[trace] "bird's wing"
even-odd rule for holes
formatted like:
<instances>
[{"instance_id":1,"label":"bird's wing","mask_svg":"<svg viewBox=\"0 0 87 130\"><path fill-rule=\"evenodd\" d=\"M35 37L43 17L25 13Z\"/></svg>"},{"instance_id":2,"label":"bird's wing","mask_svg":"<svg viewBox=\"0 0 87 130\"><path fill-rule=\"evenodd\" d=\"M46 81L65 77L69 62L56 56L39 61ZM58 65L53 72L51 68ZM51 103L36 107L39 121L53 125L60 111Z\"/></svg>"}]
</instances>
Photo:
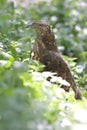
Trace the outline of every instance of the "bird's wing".
<instances>
[{"instance_id":1,"label":"bird's wing","mask_svg":"<svg viewBox=\"0 0 87 130\"><path fill-rule=\"evenodd\" d=\"M59 72L64 73L69 69L67 64L63 59L59 53L52 51L46 51L41 59L41 61L44 65L45 63L45 65L47 69L47 70L55 72L53 71L57 71L56 72L58 71L58 73L61 73Z\"/></svg>"},{"instance_id":2,"label":"bird's wing","mask_svg":"<svg viewBox=\"0 0 87 130\"><path fill-rule=\"evenodd\" d=\"M50 51L46 51L43 56L41 60L42 63L46 66L45 70L55 72L57 73L57 76L61 76L62 78L69 82L71 87L75 93L75 98L77 99L81 99L81 93L79 89L77 87L74 81L73 77L69 68L67 64L60 54L56 52ZM67 91L70 89L68 88L63 88Z\"/></svg>"}]
</instances>

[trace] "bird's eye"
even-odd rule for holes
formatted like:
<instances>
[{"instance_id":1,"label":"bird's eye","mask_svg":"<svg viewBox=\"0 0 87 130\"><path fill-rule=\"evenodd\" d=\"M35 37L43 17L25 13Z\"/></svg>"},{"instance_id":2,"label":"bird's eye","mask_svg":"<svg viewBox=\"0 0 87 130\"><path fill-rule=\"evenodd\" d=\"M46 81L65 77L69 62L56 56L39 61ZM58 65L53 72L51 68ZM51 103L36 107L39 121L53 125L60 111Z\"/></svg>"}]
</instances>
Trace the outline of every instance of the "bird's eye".
<instances>
[{"instance_id":1,"label":"bird's eye","mask_svg":"<svg viewBox=\"0 0 87 130\"><path fill-rule=\"evenodd\" d=\"M43 25L39 24L40 27Z\"/></svg>"}]
</instances>

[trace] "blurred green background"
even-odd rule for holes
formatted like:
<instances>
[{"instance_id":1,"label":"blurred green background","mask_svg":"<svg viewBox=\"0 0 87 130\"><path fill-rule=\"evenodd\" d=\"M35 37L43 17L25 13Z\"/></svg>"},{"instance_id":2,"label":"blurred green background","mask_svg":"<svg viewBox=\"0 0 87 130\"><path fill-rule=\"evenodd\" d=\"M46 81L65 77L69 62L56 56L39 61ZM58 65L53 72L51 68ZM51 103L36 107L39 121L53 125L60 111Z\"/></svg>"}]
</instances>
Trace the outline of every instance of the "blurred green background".
<instances>
[{"instance_id":1,"label":"blurred green background","mask_svg":"<svg viewBox=\"0 0 87 130\"><path fill-rule=\"evenodd\" d=\"M76 129L83 130L87 130L87 118L86 120L87 114L87 0L77 0L79 1L73 0L35 0L31 1L25 0L16 0L10 1L4 0L0 0L0 130L78 130ZM60 90L60 85L55 85L50 83L46 81L47 76L52 75L52 73L46 73L37 72L43 69L43 65L37 62L30 59L30 51L32 47L33 42L35 38L35 33L31 30L26 30L26 24L36 20L45 20L49 23L53 30L56 39L56 43L64 57L67 61L74 76L76 82L78 86L81 90L83 96L82 101L76 101L74 98L74 94L72 90L68 93L61 89Z\"/></svg>"}]
</instances>

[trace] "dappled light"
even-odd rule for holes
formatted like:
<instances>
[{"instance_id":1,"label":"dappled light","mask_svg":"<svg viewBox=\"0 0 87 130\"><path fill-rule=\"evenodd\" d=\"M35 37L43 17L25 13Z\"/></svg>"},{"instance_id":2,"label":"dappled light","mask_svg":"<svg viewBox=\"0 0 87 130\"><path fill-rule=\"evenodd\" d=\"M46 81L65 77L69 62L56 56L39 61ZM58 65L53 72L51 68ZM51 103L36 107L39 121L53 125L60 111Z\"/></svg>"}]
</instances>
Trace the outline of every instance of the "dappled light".
<instances>
[{"instance_id":1,"label":"dappled light","mask_svg":"<svg viewBox=\"0 0 87 130\"><path fill-rule=\"evenodd\" d=\"M0 130L87 130L87 0L66 0L65 1L59 0L0 0ZM38 20L43 20L48 22L55 35L56 43L60 52L64 59L67 63L70 68L70 72L72 73L74 79L77 86L81 92L82 96L82 100L77 100L76 101L74 91L70 88L70 92L66 92L62 87L62 85L70 87L71 84L62 77L58 76L56 72L48 71L43 71L46 66L30 57L34 57L34 53L31 53L31 51L35 42L35 38L36 34L33 30L26 28L26 25Z\"/></svg>"}]
</instances>

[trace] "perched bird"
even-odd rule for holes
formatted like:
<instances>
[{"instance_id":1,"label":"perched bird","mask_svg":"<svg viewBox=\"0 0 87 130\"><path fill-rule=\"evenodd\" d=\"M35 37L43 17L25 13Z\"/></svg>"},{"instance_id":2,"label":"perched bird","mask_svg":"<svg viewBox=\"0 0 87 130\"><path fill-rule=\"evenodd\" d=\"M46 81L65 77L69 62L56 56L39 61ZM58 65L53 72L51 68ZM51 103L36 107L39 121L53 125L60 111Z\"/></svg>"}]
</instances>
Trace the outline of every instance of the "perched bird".
<instances>
[{"instance_id":1,"label":"perched bird","mask_svg":"<svg viewBox=\"0 0 87 130\"><path fill-rule=\"evenodd\" d=\"M35 42L33 46L32 51L34 54L33 59L39 61L45 65L44 71L48 71L57 73L56 77L57 76L60 76L61 77L68 82L69 82L70 86L61 86L63 87L65 91L69 91L70 87L72 88L75 94L75 98L77 99L81 99L81 93L79 89L76 85L74 81L73 77L67 64L63 58L62 57L57 47L54 34L48 23L44 21L35 21L30 24L26 26L29 27L30 29L30 27L34 29L36 33L36 37Z\"/></svg>"}]
</instances>

